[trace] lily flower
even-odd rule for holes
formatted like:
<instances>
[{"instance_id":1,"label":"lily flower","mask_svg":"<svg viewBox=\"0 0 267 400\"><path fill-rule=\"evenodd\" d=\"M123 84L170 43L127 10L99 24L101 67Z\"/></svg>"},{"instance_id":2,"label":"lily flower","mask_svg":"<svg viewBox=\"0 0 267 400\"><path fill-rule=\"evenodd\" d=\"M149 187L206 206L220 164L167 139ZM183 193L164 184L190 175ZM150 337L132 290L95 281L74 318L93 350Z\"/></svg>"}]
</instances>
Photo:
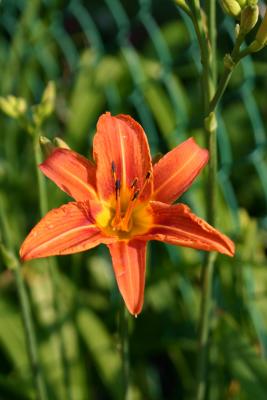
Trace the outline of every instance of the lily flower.
<instances>
[{"instance_id":1,"label":"lily flower","mask_svg":"<svg viewBox=\"0 0 267 400\"><path fill-rule=\"evenodd\" d=\"M22 260L75 253L90 249L102 243L108 246L112 259L113 267L119 290L130 313L137 316L142 310L144 296L147 241L152 240L208 251L216 251L230 256L234 255L234 244L230 239L191 212L188 206L181 204L171 204L185 192L208 161L208 151L199 147L194 140L190 138L169 152L153 166L146 136L141 126L128 115L112 116L107 112L99 118L93 144L93 153L94 163L70 149L58 148L39 166L42 172L75 200L47 213L28 235L20 249L20 256Z\"/></svg>"}]
</instances>

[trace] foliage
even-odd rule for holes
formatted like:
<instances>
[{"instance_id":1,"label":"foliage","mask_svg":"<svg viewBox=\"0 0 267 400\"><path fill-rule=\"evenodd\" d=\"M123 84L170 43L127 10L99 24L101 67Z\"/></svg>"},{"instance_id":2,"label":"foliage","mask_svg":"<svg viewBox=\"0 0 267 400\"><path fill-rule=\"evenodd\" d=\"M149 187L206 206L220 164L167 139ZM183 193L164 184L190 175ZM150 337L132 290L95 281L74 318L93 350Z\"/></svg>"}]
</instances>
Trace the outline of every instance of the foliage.
<instances>
[{"instance_id":1,"label":"foliage","mask_svg":"<svg viewBox=\"0 0 267 400\"><path fill-rule=\"evenodd\" d=\"M39 124L40 133L52 140L58 135L72 148L90 157L91 142L98 116L106 110L116 113L129 113L143 125L154 153L163 153L188 137L194 136L200 144L206 145L202 129L202 101L199 81L200 59L195 35L188 17L171 2L142 0L135 2L114 0L96 1L9 0L1 3L1 38L0 42L1 96L13 95L19 97L21 106L17 120L12 120L1 112L0 169L0 238L2 249L0 272L0 399L6 400L35 398L28 358L14 270L18 264L27 287L37 338L38 350L49 399L121 399L122 383L121 343L119 333L121 302L116 286L109 257L103 246L89 252L50 260L36 260L20 265L18 258L18 249L24 237L40 218L38 184L34 158L36 142L31 128ZM232 260L220 255L217 259L214 279L208 399L265 399L267 388L267 321L266 228L267 222L266 115L266 47L262 52L245 58L236 69L218 113L219 185L218 227L235 240L237 247L236 255ZM194 399L195 372L200 291L200 268L204 254L193 250L152 243L149 254L144 311L137 319L129 319L129 341L131 372L131 393L133 399ZM218 8L218 64L220 73L223 55L232 47L232 22ZM205 171L183 199L195 212L205 217ZM55 81L56 95L53 115L43 96L43 108L38 106L40 122L31 119L36 106L41 100L47 81ZM67 197L51 183L45 181L49 209L68 201ZM51 264L57 263L55 275L51 284ZM33 124L29 127L24 118ZM70 388L69 398L65 391Z\"/></svg>"}]
</instances>

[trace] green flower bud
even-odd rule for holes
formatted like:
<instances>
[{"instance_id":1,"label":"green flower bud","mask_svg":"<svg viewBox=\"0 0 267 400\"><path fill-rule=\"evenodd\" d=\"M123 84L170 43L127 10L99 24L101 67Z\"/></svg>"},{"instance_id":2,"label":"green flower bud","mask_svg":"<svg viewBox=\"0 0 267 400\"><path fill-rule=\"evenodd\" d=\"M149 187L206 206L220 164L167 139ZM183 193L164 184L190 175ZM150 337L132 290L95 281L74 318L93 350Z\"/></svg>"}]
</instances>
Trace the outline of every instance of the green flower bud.
<instances>
[{"instance_id":1,"label":"green flower bud","mask_svg":"<svg viewBox=\"0 0 267 400\"><path fill-rule=\"evenodd\" d=\"M56 147L67 149L71 149L70 148L66 142L60 138L59 137L55 137L53 141Z\"/></svg>"},{"instance_id":2,"label":"green flower bud","mask_svg":"<svg viewBox=\"0 0 267 400\"><path fill-rule=\"evenodd\" d=\"M40 136L39 141L42 151L45 157L47 157L51 155L52 153L56 148L50 140L44 136Z\"/></svg>"},{"instance_id":3,"label":"green flower bud","mask_svg":"<svg viewBox=\"0 0 267 400\"><path fill-rule=\"evenodd\" d=\"M216 117L214 112L211 112L205 119L204 123L205 125L206 130L209 132L215 131L217 128L217 122Z\"/></svg>"},{"instance_id":4,"label":"green flower bud","mask_svg":"<svg viewBox=\"0 0 267 400\"><path fill-rule=\"evenodd\" d=\"M228 52L224 57L224 67L230 70L231 70L235 67L235 63L232 58L230 54Z\"/></svg>"},{"instance_id":5,"label":"green flower bud","mask_svg":"<svg viewBox=\"0 0 267 400\"><path fill-rule=\"evenodd\" d=\"M223 8L224 12L230 16L235 17L233 18L238 18L241 12L241 7L238 1L236 0L220 0L222 8Z\"/></svg>"},{"instance_id":6,"label":"green flower bud","mask_svg":"<svg viewBox=\"0 0 267 400\"><path fill-rule=\"evenodd\" d=\"M247 6L252 5L256 5L258 1L259 0L220 0L221 2L222 7L225 13L235 18L239 19L240 17L241 11Z\"/></svg>"},{"instance_id":7,"label":"green flower bud","mask_svg":"<svg viewBox=\"0 0 267 400\"><path fill-rule=\"evenodd\" d=\"M246 35L247 34L253 29L256 24L258 20L259 13L259 9L257 5L249 5L243 9L241 13L240 24L240 34Z\"/></svg>"},{"instance_id":8,"label":"green flower bud","mask_svg":"<svg viewBox=\"0 0 267 400\"><path fill-rule=\"evenodd\" d=\"M263 19L256 35L256 38L255 38L258 43L259 46L261 46L261 48L267 45L267 8ZM257 49L256 51L258 51Z\"/></svg>"},{"instance_id":9,"label":"green flower bud","mask_svg":"<svg viewBox=\"0 0 267 400\"><path fill-rule=\"evenodd\" d=\"M42 106L42 111L45 116L46 117L47 117L53 112L55 104L56 90L55 84L53 81L49 81L47 85L43 93L43 94L40 105Z\"/></svg>"},{"instance_id":10,"label":"green flower bud","mask_svg":"<svg viewBox=\"0 0 267 400\"><path fill-rule=\"evenodd\" d=\"M44 120L48 118L53 111L55 106L55 102L56 92L55 83L51 81L49 81L43 93L40 104L33 106L32 109L33 115L33 119L36 125L41 125Z\"/></svg>"},{"instance_id":11,"label":"green flower bud","mask_svg":"<svg viewBox=\"0 0 267 400\"><path fill-rule=\"evenodd\" d=\"M6 97L0 97L0 109L6 114L11 117L16 119L24 115L27 110L27 104L25 100L25 99L13 96L14 95L10 95Z\"/></svg>"}]
</instances>

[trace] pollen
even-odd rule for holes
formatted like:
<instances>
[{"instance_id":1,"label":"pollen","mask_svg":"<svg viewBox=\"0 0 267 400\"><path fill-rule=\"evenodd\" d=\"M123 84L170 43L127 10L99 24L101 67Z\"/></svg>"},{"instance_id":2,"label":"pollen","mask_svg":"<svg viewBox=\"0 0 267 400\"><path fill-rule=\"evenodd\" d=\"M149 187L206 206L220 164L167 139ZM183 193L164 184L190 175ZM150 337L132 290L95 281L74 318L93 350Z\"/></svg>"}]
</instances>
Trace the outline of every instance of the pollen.
<instances>
[{"instance_id":1,"label":"pollen","mask_svg":"<svg viewBox=\"0 0 267 400\"><path fill-rule=\"evenodd\" d=\"M133 179L132 183L126 187L121 187L121 182L117 175L115 162L112 160L111 168L114 184L114 192L109 201L108 204L104 205L103 211L100 212L96 219L97 223L106 234L117 237L122 240L129 239L134 236L143 234L148 231L152 223L152 218L147 201L141 201L140 197L144 191L152 173L148 171L140 187L139 182L137 177Z\"/></svg>"}]
</instances>

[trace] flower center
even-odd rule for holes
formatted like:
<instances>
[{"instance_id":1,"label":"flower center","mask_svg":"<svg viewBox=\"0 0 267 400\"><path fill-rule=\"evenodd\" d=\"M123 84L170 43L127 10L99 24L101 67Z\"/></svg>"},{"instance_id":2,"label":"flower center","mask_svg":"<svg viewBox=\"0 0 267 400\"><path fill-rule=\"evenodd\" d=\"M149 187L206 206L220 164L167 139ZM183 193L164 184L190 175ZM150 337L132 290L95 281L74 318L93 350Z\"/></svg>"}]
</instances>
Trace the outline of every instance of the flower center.
<instances>
[{"instance_id":1,"label":"flower center","mask_svg":"<svg viewBox=\"0 0 267 400\"><path fill-rule=\"evenodd\" d=\"M145 177L143 185L140 188L138 185L138 178L136 177L132 182L129 191L128 203L126 203L126 207L122 207L121 188L121 183L117 176L115 164L113 160L111 167L114 181L115 195L115 214L111 222L111 226L114 231L128 232L132 229L133 223L132 218L135 207L136 209L136 204L145 189L148 182L151 176L150 170L148 171Z\"/></svg>"}]
</instances>

